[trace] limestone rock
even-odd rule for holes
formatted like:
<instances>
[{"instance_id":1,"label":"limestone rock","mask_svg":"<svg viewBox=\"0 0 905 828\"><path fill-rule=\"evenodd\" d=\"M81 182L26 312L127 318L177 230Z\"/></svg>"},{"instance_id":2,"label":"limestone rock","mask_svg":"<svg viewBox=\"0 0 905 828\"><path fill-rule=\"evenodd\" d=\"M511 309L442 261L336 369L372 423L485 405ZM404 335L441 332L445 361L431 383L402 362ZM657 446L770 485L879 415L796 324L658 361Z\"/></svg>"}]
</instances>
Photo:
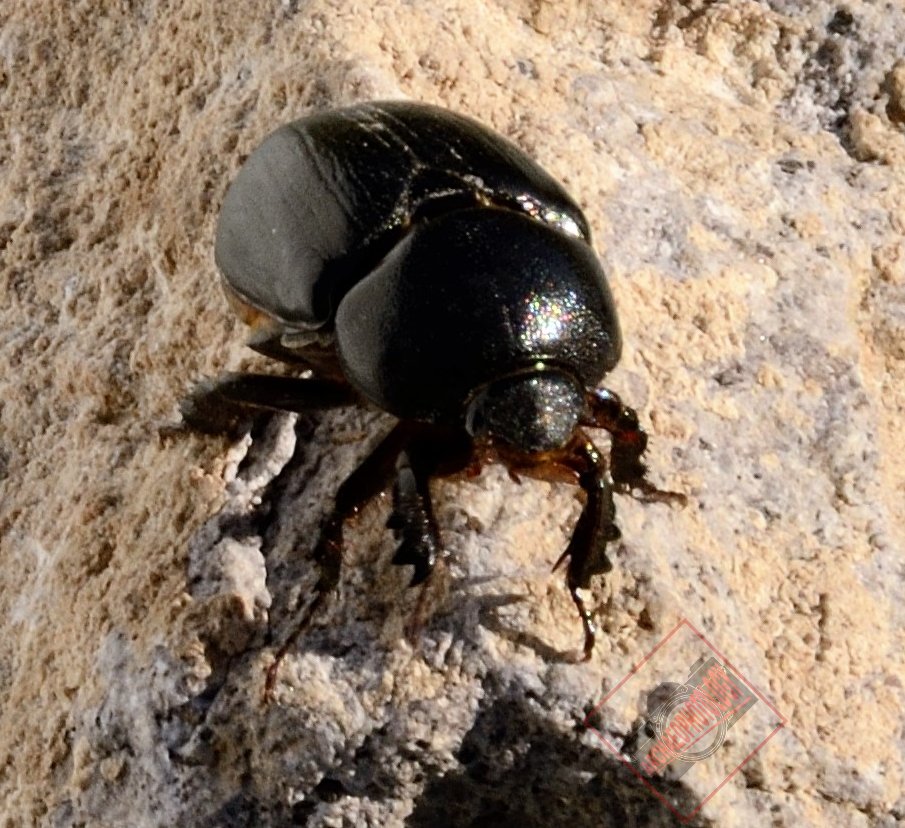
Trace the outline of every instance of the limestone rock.
<instances>
[{"instance_id":1,"label":"limestone rock","mask_svg":"<svg viewBox=\"0 0 905 828\"><path fill-rule=\"evenodd\" d=\"M679 621L687 618L774 703L787 725L695 815L692 824L892 826L905 820L902 739L905 343L904 14L868 2L620 2L331 0L235 3L8 4L0 47L0 547L0 821L7 825L89 826L476 825L677 825L677 819L580 722ZM416 648L402 634L417 599L392 558L386 503L377 500L347 532L346 564L339 592L285 657L271 704L261 702L265 670L311 593L313 536L336 488L389 422L373 411L270 419L240 441L171 433L179 400L198 377L267 364L250 354L221 294L212 257L213 228L226 186L249 151L274 127L314 109L395 96L437 103L471 114L515 140L567 186L585 208L621 314L626 355L607 383L637 409L649 432L651 478L690 497L684 511L619 498L615 569L592 590L602 638L590 664L569 663L581 631L559 575L549 575L579 511L574 490L540 483L514 484L501 468L435 489L447 559ZM670 789L675 806L691 810L709 793L706 774L688 773ZM610 710L600 721L617 743L630 733L632 717Z\"/></svg>"}]
</instances>

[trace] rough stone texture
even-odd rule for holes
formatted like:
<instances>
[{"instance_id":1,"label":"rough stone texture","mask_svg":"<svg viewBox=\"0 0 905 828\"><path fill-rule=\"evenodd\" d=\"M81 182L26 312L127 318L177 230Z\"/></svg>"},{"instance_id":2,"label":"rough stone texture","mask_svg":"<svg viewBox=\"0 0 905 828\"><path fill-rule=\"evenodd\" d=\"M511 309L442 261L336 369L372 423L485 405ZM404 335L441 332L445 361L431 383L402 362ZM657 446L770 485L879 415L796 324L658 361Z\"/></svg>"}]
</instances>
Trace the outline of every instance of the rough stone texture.
<instances>
[{"instance_id":1,"label":"rough stone texture","mask_svg":"<svg viewBox=\"0 0 905 828\"><path fill-rule=\"evenodd\" d=\"M704 807L694 824L887 826L905 821L902 724L905 348L905 17L898 3L515 0L414 3L401 0L216 4L159 2L7 4L0 39L0 344L0 562L0 812L7 826L494 825L672 825L675 818L579 724L585 713L682 618L687 617L772 700L789 724ZM652 479L691 496L684 511L620 498L616 569L592 593L604 634L590 664L567 662L581 634L560 578L549 574L579 510L572 490L533 482L517 486L496 468L472 483L442 483L435 492L449 558L417 652L402 637L417 596L406 592L379 501L350 529L341 592L283 663L273 703L261 704L263 674L316 576L307 555L331 495L387 422L374 412L273 420L241 442L165 434L192 379L254 364L220 293L210 252L218 204L244 156L274 126L316 108L379 97L411 97L466 111L510 136L567 184L586 209L619 305L627 353L608 383L636 406L650 430ZM672 790L675 802L691 806L710 791L691 773ZM631 718L612 715L606 723L616 741L630 732Z\"/></svg>"}]
</instances>

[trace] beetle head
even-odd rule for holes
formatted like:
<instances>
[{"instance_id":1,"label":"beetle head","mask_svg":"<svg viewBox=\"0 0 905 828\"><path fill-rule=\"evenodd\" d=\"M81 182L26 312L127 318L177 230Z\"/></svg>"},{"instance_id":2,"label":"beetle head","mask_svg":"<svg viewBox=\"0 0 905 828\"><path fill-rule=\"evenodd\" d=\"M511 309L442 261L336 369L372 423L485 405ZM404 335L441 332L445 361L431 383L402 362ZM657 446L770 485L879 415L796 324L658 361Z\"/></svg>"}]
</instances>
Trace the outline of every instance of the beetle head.
<instances>
[{"instance_id":1,"label":"beetle head","mask_svg":"<svg viewBox=\"0 0 905 828\"><path fill-rule=\"evenodd\" d=\"M502 442L524 453L537 453L555 450L564 447L573 435L585 406L585 391L578 381L567 374L554 370L545 370L541 369L495 381L486 386L470 400L466 412L466 429L472 437Z\"/></svg>"}]
</instances>

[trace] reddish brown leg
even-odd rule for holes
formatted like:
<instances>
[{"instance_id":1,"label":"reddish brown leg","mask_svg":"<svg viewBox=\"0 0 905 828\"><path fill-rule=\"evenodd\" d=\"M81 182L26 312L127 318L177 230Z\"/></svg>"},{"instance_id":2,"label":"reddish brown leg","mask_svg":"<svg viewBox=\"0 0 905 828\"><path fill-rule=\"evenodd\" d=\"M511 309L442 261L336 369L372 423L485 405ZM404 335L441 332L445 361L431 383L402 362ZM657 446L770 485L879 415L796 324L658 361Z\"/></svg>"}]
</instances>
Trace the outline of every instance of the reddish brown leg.
<instances>
[{"instance_id":1,"label":"reddish brown leg","mask_svg":"<svg viewBox=\"0 0 905 828\"><path fill-rule=\"evenodd\" d=\"M639 424L637 415L634 410L624 405L617 395L607 389L598 389L588 394L587 401L589 409L589 415L580 423L588 427L605 429L611 434L610 473L616 492L630 493L648 502L675 502L683 506L688 500L684 494L659 489L646 478L647 468L641 460L647 445L647 435Z\"/></svg>"},{"instance_id":2,"label":"reddish brown leg","mask_svg":"<svg viewBox=\"0 0 905 828\"><path fill-rule=\"evenodd\" d=\"M432 507L429 484L433 476L445 476L464 470L472 461L471 442L461 433L430 430L420 439L413 440L399 456L393 493L393 511L387 523L400 543L392 562L397 565L412 565L414 569L410 586L423 584L417 605L406 627L406 636L413 644L423 623L432 573L440 560L442 552L439 531Z\"/></svg>"},{"instance_id":3,"label":"reddish brown leg","mask_svg":"<svg viewBox=\"0 0 905 828\"><path fill-rule=\"evenodd\" d=\"M568 560L566 575L567 586L581 618L585 635L582 660L590 659L595 642L596 629L590 612L585 605L581 591L589 588L591 579L594 575L606 573L613 568L606 554L606 544L619 539L621 534L615 523L615 507L605 465L599 452L587 436L579 431L564 462L578 473L578 483L586 494L586 501L567 548L554 567L556 569Z\"/></svg>"},{"instance_id":4,"label":"reddish brown leg","mask_svg":"<svg viewBox=\"0 0 905 828\"><path fill-rule=\"evenodd\" d=\"M396 467L396 477L393 489L393 511L387 522L387 527L392 529L399 545L392 561L396 565L412 565L414 569L410 587L423 583L431 573L440 552L439 530L434 516L429 488L429 480L432 469L426 469L413 458L411 451L404 451L399 456Z\"/></svg>"},{"instance_id":5,"label":"reddish brown leg","mask_svg":"<svg viewBox=\"0 0 905 828\"><path fill-rule=\"evenodd\" d=\"M586 499L568 546L554 566L554 571L567 562L566 583L583 625L584 632L583 659L589 660L595 643L596 628L582 596L582 590L588 589L593 576L611 571L612 565L606 554L606 545L622 536L615 522L615 508L606 465L600 453L586 434L579 430L566 448L535 463L510 462L513 472L553 482L567 482L579 485L585 493Z\"/></svg>"},{"instance_id":6,"label":"reddish brown leg","mask_svg":"<svg viewBox=\"0 0 905 828\"><path fill-rule=\"evenodd\" d=\"M320 570L314 598L276 653L274 661L267 670L265 685L265 701L271 697L281 662L307 628L339 581L341 568L344 523L377 494L386 489L395 476L393 495L394 510L388 522L400 542L393 563L415 566L411 586L425 583L414 616L407 629L410 638L415 634L424 611L427 583L440 554L440 538L430 499L429 478L435 474L449 474L467 464L471 457L470 443L456 433L450 434L439 429L410 422L398 424L357 469L343 482L337 493L334 507L323 524L314 556Z\"/></svg>"},{"instance_id":7,"label":"reddish brown leg","mask_svg":"<svg viewBox=\"0 0 905 828\"><path fill-rule=\"evenodd\" d=\"M396 460L410 438L410 428L401 422L383 439L373 451L346 479L338 490L333 508L323 524L313 556L321 572L315 587L315 596L276 653L274 661L267 670L265 685L265 701L270 699L282 660L307 628L339 581L342 560L343 528L345 521L357 513L368 501L387 488L395 470Z\"/></svg>"}]
</instances>

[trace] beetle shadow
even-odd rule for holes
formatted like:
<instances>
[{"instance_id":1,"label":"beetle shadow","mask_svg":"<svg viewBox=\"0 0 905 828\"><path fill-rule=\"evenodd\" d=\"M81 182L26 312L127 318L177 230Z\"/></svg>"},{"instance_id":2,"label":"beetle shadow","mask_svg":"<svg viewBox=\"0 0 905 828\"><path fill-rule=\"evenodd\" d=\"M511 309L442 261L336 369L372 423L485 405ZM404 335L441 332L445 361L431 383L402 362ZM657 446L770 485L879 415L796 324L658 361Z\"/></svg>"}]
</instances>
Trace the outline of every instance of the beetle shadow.
<instances>
[{"instance_id":1,"label":"beetle shadow","mask_svg":"<svg viewBox=\"0 0 905 828\"><path fill-rule=\"evenodd\" d=\"M445 826L568 826L572 828L672 828L679 825L708 826L710 822L699 815L685 821L655 798L648 787L617 758L603 749L588 746L579 739L584 726L577 722L571 733L555 723L541 699L512 686L481 709L455 756L459 767L435 773L427 783L406 823L407 828L434 828ZM672 807L680 814L691 814L699 804L691 789L677 781L663 788Z\"/></svg>"},{"instance_id":2,"label":"beetle shadow","mask_svg":"<svg viewBox=\"0 0 905 828\"><path fill-rule=\"evenodd\" d=\"M582 742L583 725L576 719L571 729L563 725L556 706L514 682L505 685L493 674L485 680L484 701L450 762L435 755L428 741L420 740L401 746L397 741L399 729L391 720L369 734L351 756L339 764L293 804L254 793L249 779L245 790L233 796L207 817L192 823L202 828L246 828L281 825L316 825L325 805L348 806L356 813L354 802L403 802L411 792L412 772L425 780L404 825L408 828L488 828L499 825L519 825L525 828L675 828L712 828L713 822L697 813L689 819L679 815L692 814L700 803L693 791L681 781L658 781L658 788L671 804L668 809L633 772L606 749Z\"/></svg>"},{"instance_id":3,"label":"beetle shadow","mask_svg":"<svg viewBox=\"0 0 905 828\"><path fill-rule=\"evenodd\" d=\"M577 650L563 651L555 648L540 637L504 622L499 614L499 610L510 606L535 600L532 595L513 592L500 592L500 593L469 597L466 602L476 609L477 623L483 628L518 647L525 647L547 663L574 663L580 655ZM470 587L499 580L495 575L477 578L465 578L452 580L449 587L450 594L467 595ZM436 629L446 629L454 635L461 635L461 630L454 624L445 621L449 616L449 609L443 616L438 615L434 620L429 619L427 626Z\"/></svg>"},{"instance_id":4,"label":"beetle shadow","mask_svg":"<svg viewBox=\"0 0 905 828\"><path fill-rule=\"evenodd\" d=\"M706 828L713 824L698 813L690 819L679 816L694 813L700 801L682 780L657 783L672 808L667 808L634 773L606 749L590 746L581 740L584 727L577 719L569 730L542 697L513 683L504 686L499 677L489 676L485 682L485 699L454 755L453 767L446 761L438 762L426 741L420 741L403 751L408 766L414 763L427 778L404 825L409 828L450 828L507 825L543 828L560 825L575 828L676 828L681 825ZM373 731L355 753L354 761L339 767L322 779L306 802L299 824L308 824L319 804L357 797L386 803L405 796L408 784L400 778L399 746L392 743L392 726Z\"/></svg>"},{"instance_id":5,"label":"beetle shadow","mask_svg":"<svg viewBox=\"0 0 905 828\"><path fill-rule=\"evenodd\" d=\"M456 639L469 638L466 627L474 623L517 647L527 648L547 664L573 664L582 660L583 652L578 648L563 650L557 649L542 638L504 621L498 611L510 606L535 600L532 595L509 591L480 595L471 594L470 588L499 581L498 576L451 578L443 587L444 595L423 610L419 610L417 596L413 602L401 579L399 592L372 592L369 597L367 613L364 617L348 603L344 604L338 590L328 594L325 604L318 615L310 619L298 639L295 651L342 657L352 649L378 646L379 632L390 615L400 613L403 617L403 628L410 643L417 653L426 637L443 631ZM374 567L391 566L386 555L381 555L386 559L369 563ZM288 615L298 614L300 610L285 608Z\"/></svg>"}]
</instances>

